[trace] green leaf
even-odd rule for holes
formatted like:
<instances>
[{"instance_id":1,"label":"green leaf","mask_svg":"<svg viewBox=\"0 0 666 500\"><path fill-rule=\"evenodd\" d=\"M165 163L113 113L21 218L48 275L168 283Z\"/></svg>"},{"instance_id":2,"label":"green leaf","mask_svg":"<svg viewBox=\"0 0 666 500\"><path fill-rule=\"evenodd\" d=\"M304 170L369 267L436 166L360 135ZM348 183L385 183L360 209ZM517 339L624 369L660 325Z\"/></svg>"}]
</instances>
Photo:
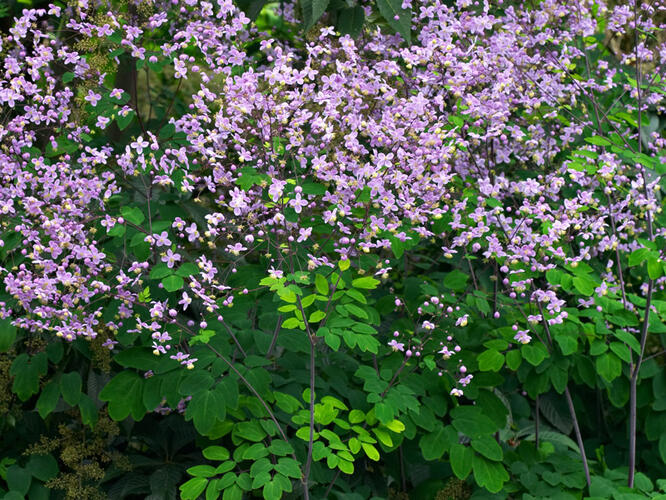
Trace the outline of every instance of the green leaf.
<instances>
[{"instance_id":1,"label":"green leaf","mask_svg":"<svg viewBox=\"0 0 666 500\"><path fill-rule=\"evenodd\" d=\"M618 342L610 342L610 350L618 356L619 358L627 363L631 363L632 359L631 358L631 354L630 350L628 346L622 343Z\"/></svg>"},{"instance_id":2,"label":"green leaf","mask_svg":"<svg viewBox=\"0 0 666 500\"><path fill-rule=\"evenodd\" d=\"M411 9L402 9L402 0L377 0L377 5L381 14L390 26L403 37L408 44L411 44L411 33L412 13Z\"/></svg>"},{"instance_id":3,"label":"green leaf","mask_svg":"<svg viewBox=\"0 0 666 500\"><path fill-rule=\"evenodd\" d=\"M313 27L325 12L329 4L329 0L300 0L301 10L306 31Z\"/></svg>"},{"instance_id":4,"label":"green leaf","mask_svg":"<svg viewBox=\"0 0 666 500\"><path fill-rule=\"evenodd\" d=\"M158 280L164 278L173 274L173 269L169 268L166 263L160 262L154 266L151 270L149 275L150 279L154 279Z\"/></svg>"},{"instance_id":5,"label":"green leaf","mask_svg":"<svg viewBox=\"0 0 666 500\"><path fill-rule=\"evenodd\" d=\"M528 345L523 345L521 349L522 357L534 366L538 366L547 356L548 353L543 345L539 344L526 344Z\"/></svg>"},{"instance_id":6,"label":"green leaf","mask_svg":"<svg viewBox=\"0 0 666 500\"><path fill-rule=\"evenodd\" d=\"M547 281L551 284L556 285L560 284L561 277L562 275L562 271L555 269L549 269L546 273L546 277Z\"/></svg>"},{"instance_id":7,"label":"green leaf","mask_svg":"<svg viewBox=\"0 0 666 500\"><path fill-rule=\"evenodd\" d=\"M70 405L73 406L77 405L80 399L81 395L82 380L80 374L77 372L70 372L62 376L60 380L60 390L64 400Z\"/></svg>"},{"instance_id":8,"label":"green leaf","mask_svg":"<svg viewBox=\"0 0 666 500\"><path fill-rule=\"evenodd\" d=\"M487 436L473 439L472 438L471 445L473 449L488 459L495 461L501 461L503 458L503 452L501 447L493 437Z\"/></svg>"},{"instance_id":9,"label":"green leaf","mask_svg":"<svg viewBox=\"0 0 666 500\"><path fill-rule=\"evenodd\" d=\"M294 329L298 328L301 322L296 318L292 317L287 319L281 324L282 328L287 329Z\"/></svg>"},{"instance_id":10,"label":"green leaf","mask_svg":"<svg viewBox=\"0 0 666 500\"><path fill-rule=\"evenodd\" d=\"M401 433L402 432L406 429L405 424L398 420L392 420L392 421L385 424L387 428L393 432L397 433ZM351 423L351 419L350 417L350 421Z\"/></svg>"},{"instance_id":11,"label":"green leaf","mask_svg":"<svg viewBox=\"0 0 666 500\"><path fill-rule=\"evenodd\" d=\"M142 418L146 411L143 402L143 380L137 373L130 371L122 371L107 383L98 396L101 401L107 401L109 416L116 421L123 420L131 414L134 419L138 421Z\"/></svg>"},{"instance_id":12,"label":"green leaf","mask_svg":"<svg viewBox=\"0 0 666 500\"><path fill-rule=\"evenodd\" d=\"M345 304L343 307L350 313L362 319L368 319L368 314L363 309L359 307L354 304Z\"/></svg>"},{"instance_id":13,"label":"green leaf","mask_svg":"<svg viewBox=\"0 0 666 500\"><path fill-rule=\"evenodd\" d=\"M90 426L92 428L97 421L98 417L98 411L94 401L87 394L82 394L80 399L78 405L81 415L81 419L84 425Z\"/></svg>"},{"instance_id":14,"label":"green leaf","mask_svg":"<svg viewBox=\"0 0 666 500\"><path fill-rule=\"evenodd\" d=\"M138 207L122 206L120 212L124 219L129 222L136 225L140 225L146 219L143 213Z\"/></svg>"},{"instance_id":15,"label":"green leaf","mask_svg":"<svg viewBox=\"0 0 666 500\"><path fill-rule=\"evenodd\" d=\"M308 319L309 323L315 323L320 321L326 317L326 313L323 311L319 311L319 310L313 312Z\"/></svg>"},{"instance_id":16,"label":"green leaf","mask_svg":"<svg viewBox=\"0 0 666 500\"><path fill-rule=\"evenodd\" d=\"M353 7L341 9L338 13L337 30L344 35L349 35L355 39L360 34L363 27L365 15L363 8L358 4Z\"/></svg>"},{"instance_id":17,"label":"green leaf","mask_svg":"<svg viewBox=\"0 0 666 500\"><path fill-rule=\"evenodd\" d=\"M225 488L223 493L222 500L242 500L243 496L243 490L237 485L235 484L228 488Z\"/></svg>"},{"instance_id":18,"label":"green leaf","mask_svg":"<svg viewBox=\"0 0 666 500\"><path fill-rule=\"evenodd\" d=\"M607 352L596 358L595 363L597 373L608 382L612 382L616 378L622 374L622 365L620 359L614 354L610 352Z\"/></svg>"},{"instance_id":19,"label":"green leaf","mask_svg":"<svg viewBox=\"0 0 666 500\"><path fill-rule=\"evenodd\" d=\"M451 437L457 438L457 436L451 436L451 432L446 432L451 429L440 425L435 431L428 434L424 434L419 441L419 445L424 459L428 461L437 460L441 458L445 452L449 451L451 444Z\"/></svg>"},{"instance_id":20,"label":"green leaf","mask_svg":"<svg viewBox=\"0 0 666 500\"><path fill-rule=\"evenodd\" d=\"M185 415L186 420L192 420L197 431L204 436L208 434L213 428L218 419L224 420L226 413L226 405L224 400L219 392L214 390L208 390L204 391L200 391L193 395L188 405Z\"/></svg>"},{"instance_id":21,"label":"green leaf","mask_svg":"<svg viewBox=\"0 0 666 500\"><path fill-rule=\"evenodd\" d=\"M469 277L468 275L456 269L447 274L443 281L443 285L448 288L458 291L459 290L463 290L466 288Z\"/></svg>"},{"instance_id":22,"label":"green leaf","mask_svg":"<svg viewBox=\"0 0 666 500\"><path fill-rule=\"evenodd\" d=\"M114 361L124 367L129 368L134 368L140 370L157 369L160 358L154 355L150 348L146 347L135 346L117 353L113 358Z\"/></svg>"},{"instance_id":23,"label":"green leaf","mask_svg":"<svg viewBox=\"0 0 666 500\"><path fill-rule=\"evenodd\" d=\"M26 466L27 470L35 477L41 481L45 482L57 476L59 469L57 460L51 455L32 455Z\"/></svg>"},{"instance_id":24,"label":"green leaf","mask_svg":"<svg viewBox=\"0 0 666 500\"><path fill-rule=\"evenodd\" d=\"M214 380L212 376L208 371L198 370L194 370L184 377L178 388L179 395L188 396L193 395L201 391L208 391L214 383Z\"/></svg>"},{"instance_id":25,"label":"green leaf","mask_svg":"<svg viewBox=\"0 0 666 500\"><path fill-rule=\"evenodd\" d=\"M325 277L319 274L315 274L315 287L318 293L324 296L328 296L329 292L329 286L327 281Z\"/></svg>"},{"instance_id":26,"label":"green leaf","mask_svg":"<svg viewBox=\"0 0 666 500\"><path fill-rule=\"evenodd\" d=\"M122 131L129 126L134 119L136 115L132 109L128 114L124 116L119 112L116 116L116 121L118 125L119 130Z\"/></svg>"},{"instance_id":27,"label":"green leaf","mask_svg":"<svg viewBox=\"0 0 666 500\"><path fill-rule=\"evenodd\" d=\"M227 460L230 456L229 451L225 448L221 446L214 445L203 449L202 453L204 457L209 460L218 461L223 461Z\"/></svg>"},{"instance_id":28,"label":"green leaf","mask_svg":"<svg viewBox=\"0 0 666 500\"><path fill-rule=\"evenodd\" d=\"M522 361L522 355L519 349L512 349L506 353L506 364L509 369L515 371L518 369Z\"/></svg>"},{"instance_id":29,"label":"green leaf","mask_svg":"<svg viewBox=\"0 0 666 500\"><path fill-rule=\"evenodd\" d=\"M354 467L353 462L348 461L343 459L338 455L338 457L337 466L340 471L346 474L353 474L354 471Z\"/></svg>"},{"instance_id":30,"label":"green leaf","mask_svg":"<svg viewBox=\"0 0 666 500\"><path fill-rule=\"evenodd\" d=\"M255 460L268 456L269 452L265 445L262 443L256 443L245 449L242 455L242 460Z\"/></svg>"},{"instance_id":31,"label":"green leaf","mask_svg":"<svg viewBox=\"0 0 666 500\"><path fill-rule=\"evenodd\" d=\"M647 266L648 275L650 279L655 280L661 277L663 273L663 266L660 258L652 257L648 259Z\"/></svg>"},{"instance_id":32,"label":"green leaf","mask_svg":"<svg viewBox=\"0 0 666 500\"><path fill-rule=\"evenodd\" d=\"M33 395L39 392L39 383L40 377L46 373L48 366L47 356L45 352L41 352L30 358L25 352L17 356L12 363L10 370L10 375L14 377L12 387L12 391L18 396L21 401L26 401Z\"/></svg>"},{"instance_id":33,"label":"green leaf","mask_svg":"<svg viewBox=\"0 0 666 500\"><path fill-rule=\"evenodd\" d=\"M648 259L651 253L650 249L646 248L640 248L635 250L629 255L628 260L629 266L633 267L640 264L647 259Z\"/></svg>"},{"instance_id":34,"label":"green leaf","mask_svg":"<svg viewBox=\"0 0 666 500\"><path fill-rule=\"evenodd\" d=\"M7 469L5 479L10 489L22 493L24 496L28 492L32 480L31 475L27 470L16 465L13 465Z\"/></svg>"},{"instance_id":35,"label":"green leaf","mask_svg":"<svg viewBox=\"0 0 666 500\"><path fill-rule=\"evenodd\" d=\"M55 408L60 397L59 386L53 381L51 381L45 385L41 392L36 404L36 408L39 414L42 419L46 418Z\"/></svg>"},{"instance_id":36,"label":"green leaf","mask_svg":"<svg viewBox=\"0 0 666 500\"><path fill-rule=\"evenodd\" d=\"M168 276L161 281L165 289L169 292L174 292L181 289L184 285L184 281L182 277L176 275Z\"/></svg>"},{"instance_id":37,"label":"green leaf","mask_svg":"<svg viewBox=\"0 0 666 500\"><path fill-rule=\"evenodd\" d=\"M216 473L216 468L209 465L197 465L187 469L187 473L195 477L213 477Z\"/></svg>"},{"instance_id":38,"label":"green leaf","mask_svg":"<svg viewBox=\"0 0 666 500\"><path fill-rule=\"evenodd\" d=\"M482 371L491 371L496 372L500 370L504 364L504 355L493 349L489 349L491 350L484 351L478 358L479 369Z\"/></svg>"},{"instance_id":39,"label":"green leaf","mask_svg":"<svg viewBox=\"0 0 666 500\"><path fill-rule=\"evenodd\" d=\"M234 435L253 442L258 442L265 438L266 434L265 430L262 427L257 421L246 421L244 422L238 422L234 427Z\"/></svg>"},{"instance_id":40,"label":"green leaf","mask_svg":"<svg viewBox=\"0 0 666 500\"><path fill-rule=\"evenodd\" d=\"M584 276L575 276L573 279L573 284L577 291L582 294L586 296L591 296L594 292L595 287L595 283L591 279Z\"/></svg>"},{"instance_id":41,"label":"green leaf","mask_svg":"<svg viewBox=\"0 0 666 500\"><path fill-rule=\"evenodd\" d=\"M608 146L612 145L612 142L607 139L603 137L597 136L591 136L593 137L589 137L585 138L585 141L591 144L599 146Z\"/></svg>"},{"instance_id":42,"label":"green leaf","mask_svg":"<svg viewBox=\"0 0 666 500\"><path fill-rule=\"evenodd\" d=\"M171 123L169 123L165 125L160 129L158 137L163 140L168 139L174 135L175 131L175 125Z\"/></svg>"},{"instance_id":43,"label":"green leaf","mask_svg":"<svg viewBox=\"0 0 666 500\"><path fill-rule=\"evenodd\" d=\"M455 443L456 444L451 445L449 453L451 469L459 479L464 480L472 470L474 454L472 449L463 445Z\"/></svg>"},{"instance_id":44,"label":"green leaf","mask_svg":"<svg viewBox=\"0 0 666 500\"><path fill-rule=\"evenodd\" d=\"M199 268L195 264L191 262L186 262L178 268L175 274L184 278L186 278L199 272Z\"/></svg>"},{"instance_id":45,"label":"green leaf","mask_svg":"<svg viewBox=\"0 0 666 500\"><path fill-rule=\"evenodd\" d=\"M16 338L17 332L16 328L11 323L11 319L8 318L0 320L0 352L6 352L13 344Z\"/></svg>"},{"instance_id":46,"label":"green leaf","mask_svg":"<svg viewBox=\"0 0 666 500\"><path fill-rule=\"evenodd\" d=\"M385 424L393 420L395 415L394 409L388 404L384 402L379 402L375 407L375 414L381 423Z\"/></svg>"},{"instance_id":47,"label":"green leaf","mask_svg":"<svg viewBox=\"0 0 666 500\"><path fill-rule=\"evenodd\" d=\"M390 246L391 244L391 249L396 259L400 259L404 254L405 247L405 243L399 239L389 235Z\"/></svg>"},{"instance_id":48,"label":"green leaf","mask_svg":"<svg viewBox=\"0 0 666 500\"><path fill-rule=\"evenodd\" d=\"M298 462L292 458L284 457L279 459L277 464L274 467L275 470L279 472L285 476L295 478L300 478L302 475L302 473Z\"/></svg>"},{"instance_id":49,"label":"green leaf","mask_svg":"<svg viewBox=\"0 0 666 500\"><path fill-rule=\"evenodd\" d=\"M366 443L361 443L361 445L365 453L368 457L369 458L374 461L379 461L380 457L380 455L378 451L372 444Z\"/></svg>"},{"instance_id":50,"label":"green leaf","mask_svg":"<svg viewBox=\"0 0 666 500\"><path fill-rule=\"evenodd\" d=\"M201 477L196 477L189 480L180 486L181 498L183 500L196 500L199 496L205 489L208 483L208 479Z\"/></svg>"},{"instance_id":51,"label":"green leaf","mask_svg":"<svg viewBox=\"0 0 666 500\"><path fill-rule=\"evenodd\" d=\"M354 288L365 289L375 289L380 282L380 281L372 277L362 277L356 279L352 281L352 285Z\"/></svg>"},{"instance_id":52,"label":"green leaf","mask_svg":"<svg viewBox=\"0 0 666 500\"><path fill-rule=\"evenodd\" d=\"M285 456L294 453L293 447L289 443L285 441L277 440L273 440L271 444L268 448L268 450L271 454L279 456Z\"/></svg>"},{"instance_id":53,"label":"green leaf","mask_svg":"<svg viewBox=\"0 0 666 500\"><path fill-rule=\"evenodd\" d=\"M666 464L666 432L660 436L658 447L659 453L663 463Z\"/></svg>"},{"instance_id":54,"label":"green leaf","mask_svg":"<svg viewBox=\"0 0 666 500\"><path fill-rule=\"evenodd\" d=\"M634 352L639 353L640 351L640 345L637 339L631 334L623 330L614 330L613 333L614 336L626 344L631 347Z\"/></svg>"},{"instance_id":55,"label":"green leaf","mask_svg":"<svg viewBox=\"0 0 666 500\"><path fill-rule=\"evenodd\" d=\"M477 484L485 488L492 493L497 493L501 490L505 482L509 480L509 476L502 463L490 461L479 455L474 455L473 462L474 477Z\"/></svg>"},{"instance_id":56,"label":"green leaf","mask_svg":"<svg viewBox=\"0 0 666 500\"><path fill-rule=\"evenodd\" d=\"M567 356L572 354L577 351L578 345L576 338L572 336L566 335L559 335L555 337L555 340L560 347L563 355Z\"/></svg>"},{"instance_id":57,"label":"green leaf","mask_svg":"<svg viewBox=\"0 0 666 500\"><path fill-rule=\"evenodd\" d=\"M485 414L482 409L474 406L469 405L467 406L459 406L453 409L450 413L453 418L452 424L455 429L463 433L471 438L476 438L491 434L498 430L498 426Z\"/></svg>"},{"instance_id":58,"label":"green leaf","mask_svg":"<svg viewBox=\"0 0 666 500\"><path fill-rule=\"evenodd\" d=\"M278 500L282 498L282 493L283 491L281 485L276 481L270 481L263 485L262 495L265 500Z\"/></svg>"}]
</instances>

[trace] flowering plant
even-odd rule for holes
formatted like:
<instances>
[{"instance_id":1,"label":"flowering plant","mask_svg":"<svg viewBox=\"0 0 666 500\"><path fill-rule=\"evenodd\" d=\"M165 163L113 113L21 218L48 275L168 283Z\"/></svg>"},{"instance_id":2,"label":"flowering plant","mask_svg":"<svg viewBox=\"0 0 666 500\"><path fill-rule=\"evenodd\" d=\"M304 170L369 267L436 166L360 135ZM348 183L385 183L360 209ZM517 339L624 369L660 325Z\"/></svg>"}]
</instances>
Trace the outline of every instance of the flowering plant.
<instances>
[{"instance_id":1,"label":"flowering plant","mask_svg":"<svg viewBox=\"0 0 666 500\"><path fill-rule=\"evenodd\" d=\"M37 410L45 436L51 421L114 435L107 447L124 455L158 448L150 423L173 426L193 434L175 467L160 466L141 476L146 460L116 461L78 483L122 498L120 471L134 467L135 494L174 495L178 485L182 498L240 498L253 491L266 497L387 496L396 492L458 489L461 499L473 488L503 495L612 495L620 473L629 488L652 494L660 460L666 460L663 322L666 315L664 245L664 76L663 1L627 6L588 1L545 0L528 7L521 2L438 1L341 5L318 1L272 5L174 0L167 2L93 3L26 9L2 39L0 187L1 338L16 405ZM40 477L18 456L8 489L24 496L39 481L79 499L82 491L62 486L68 461L60 455L52 477ZM122 439L111 421L126 423ZM423 479L412 478L420 465L428 470Z\"/></svg>"}]
</instances>

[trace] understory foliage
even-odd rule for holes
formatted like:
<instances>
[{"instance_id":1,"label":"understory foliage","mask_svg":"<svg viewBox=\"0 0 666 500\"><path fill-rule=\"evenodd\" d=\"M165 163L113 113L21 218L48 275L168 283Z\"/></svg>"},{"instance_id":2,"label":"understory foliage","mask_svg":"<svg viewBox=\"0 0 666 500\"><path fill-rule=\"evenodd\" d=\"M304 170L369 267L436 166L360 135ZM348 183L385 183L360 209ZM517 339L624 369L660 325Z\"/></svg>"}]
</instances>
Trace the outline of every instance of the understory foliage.
<instances>
[{"instance_id":1,"label":"understory foliage","mask_svg":"<svg viewBox=\"0 0 666 500\"><path fill-rule=\"evenodd\" d=\"M80 0L20 8L0 39L0 430L0 490L6 499L272 499L666 498L666 215L663 211L666 167L666 1L511 0L379 0L372 2L309 0L279 3L184 0Z\"/></svg>"}]
</instances>

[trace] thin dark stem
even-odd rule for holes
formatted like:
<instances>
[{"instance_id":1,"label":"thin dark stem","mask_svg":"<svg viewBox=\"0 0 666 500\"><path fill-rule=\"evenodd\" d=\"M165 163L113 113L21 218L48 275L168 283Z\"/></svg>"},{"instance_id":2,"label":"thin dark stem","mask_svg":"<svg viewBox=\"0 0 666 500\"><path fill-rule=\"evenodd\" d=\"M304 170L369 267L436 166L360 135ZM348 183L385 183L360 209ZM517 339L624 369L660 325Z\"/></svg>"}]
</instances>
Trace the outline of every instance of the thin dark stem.
<instances>
[{"instance_id":1,"label":"thin dark stem","mask_svg":"<svg viewBox=\"0 0 666 500\"><path fill-rule=\"evenodd\" d=\"M539 447L539 441L540 419L540 401L539 396L537 393L535 400L535 443L537 450Z\"/></svg>"},{"instance_id":2,"label":"thin dark stem","mask_svg":"<svg viewBox=\"0 0 666 500\"><path fill-rule=\"evenodd\" d=\"M407 491L406 484L406 480L404 464L404 460L402 446L401 444L398 448L399 452L399 460L400 464L401 478L402 492L406 492Z\"/></svg>"},{"instance_id":3,"label":"thin dark stem","mask_svg":"<svg viewBox=\"0 0 666 500\"><path fill-rule=\"evenodd\" d=\"M282 315L279 315L278 318L277 322L270 346L266 354L266 356L268 359L271 355L275 347L279 332L280 332L281 327L283 319Z\"/></svg>"},{"instance_id":4,"label":"thin dark stem","mask_svg":"<svg viewBox=\"0 0 666 500\"><path fill-rule=\"evenodd\" d=\"M314 438L314 425L315 391L314 393L316 371L315 368L315 346L314 339L310 339L310 399L309 397L310 411L309 434L307 457L304 470L303 485L304 483L304 498L309 500L309 477L312 461Z\"/></svg>"},{"instance_id":5,"label":"thin dark stem","mask_svg":"<svg viewBox=\"0 0 666 500\"><path fill-rule=\"evenodd\" d=\"M302 316L310 343L309 364L310 364L309 373L309 387L310 391L309 400L309 436L306 462L304 468L303 477L304 499L309 500L309 478L313 457L314 435L315 420L314 416L315 410L315 393L316 371L315 361L316 359L316 343L317 339L309 324L305 311L299 296L297 296L297 304Z\"/></svg>"},{"instance_id":6,"label":"thin dark stem","mask_svg":"<svg viewBox=\"0 0 666 500\"><path fill-rule=\"evenodd\" d=\"M243 356L247 358L247 354L246 352L231 329L223 319L221 322L231 337Z\"/></svg>"},{"instance_id":7,"label":"thin dark stem","mask_svg":"<svg viewBox=\"0 0 666 500\"><path fill-rule=\"evenodd\" d=\"M641 329L640 352L636 363L631 374L630 385L629 443L629 459L628 486L633 489L635 477L636 455L636 433L637 411L637 382L642 363L644 359L645 348L647 341L649 326L649 316L654 286L654 281L648 277L648 285L643 323ZM642 153L642 100L640 60L638 50L639 43L638 24L638 0L634 4L634 32L635 68L637 99L638 119L638 153ZM651 211L648 207L646 215L648 234L650 241L654 241ZM647 181L644 168L640 172L643 182L643 189L646 200L650 197L647 187Z\"/></svg>"},{"instance_id":8,"label":"thin dark stem","mask_svg":"<svg viewBox=\"0 0 666 500\"><path fill-rule=\"evenodd\" d=\"M340 470L338 469L335 474L328 487L323 497L324 499L328 498L328 494L329 495L332 488L340 474Z\"/></svg>"},{"instance_id":9,"label":"thin dark stem","mask_svg":"<svg viewBox=\"0 0 666 500\"><path fill-rule=\"evenodd\" d=\"M591 481L588 463L587 461L586 454L578 421L573 403L568 386L565 387L565 395L569 409L573 424L577 442L583 462L583 466L585 474L588 491L591 486Z\"/></svg>"},{"instance_id":10,"label":"thin dark stem","mask_svg":"<svg viewBox=\"0 0 666 500\"><path fill-rule=\"evenodd\" d=\"M477 280L474 271L471 261L467 255L466 258L470 272L473 281L473 285L476 291L478 291L479 290Z\"/></svg>"},{"instance_id":11,"label":"thin dark stem","mask_svg":"<svg viewBox=\"0 0 666 500\"><path fill-rule=\"evenodd\" d=\"M565 387L565 394L571 419L573 423L577 441L579 448L587 483L588 489L589 490L591 483L588 463L576 413L567 383ZM543 309L539 301L536 302L542 319L542 323L545 330L549 346L549 351L552 352L553 341L548 324L543 313Z\"/></svg>"}]
</instances>

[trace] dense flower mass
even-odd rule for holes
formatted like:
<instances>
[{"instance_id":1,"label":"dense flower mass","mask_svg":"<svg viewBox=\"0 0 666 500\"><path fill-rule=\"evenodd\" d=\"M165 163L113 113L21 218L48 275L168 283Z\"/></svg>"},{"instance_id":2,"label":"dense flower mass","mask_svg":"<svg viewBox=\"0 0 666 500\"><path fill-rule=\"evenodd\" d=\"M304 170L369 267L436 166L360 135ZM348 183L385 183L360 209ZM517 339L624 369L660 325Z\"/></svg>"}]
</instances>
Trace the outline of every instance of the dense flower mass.
<instances>
[{"instance_id":1,"label":"dense flower mass","mask_svg":"<svg viewBox=\"0 0 666 500\"><path fill-rule=\"evenodd\" d=\"M237 311L260 311L259 295L269 292L275 301L271 328L302 330L314 350L338 349L341 337L349 348L371 354L378 375L377 359L399 359L384 396L408 366L445 379L447 395L460 400L479 371L497 372L511 358L571 353L611 331L628 351L622 358L636 374L643 361L648 330L666 319L666 303L657 297L666 283L666 217L662 211L666 154L663 134L666 1L636 3L579 0L545 0L537 3L428 0L402 3L412 13L412 44L381 26L366 29L356 38L320 24L305 35L284 36L258 25L229 0L128 3L80 2L73 6L25 10L1 43L0 202L0 275L6 291L0 298L0 317L33 334L50 333L67 341L103 339L103 346L116 352L137 344L193 370L200 361L196 347L222 335L234 358L245 355ZM389 291L382 315L402 318L391 327L377 317L376 328L353 327L352 317L373 320L360 306L378 284ZM481 326L497 333L483 359L466 349ZM401 280L416 268L435 273L431 282L409 289ZM158 412L185 411L190 397L159 401ZM614 40L634 37L632 52L613 51ZM297 5L281 6L285 23L297 17ZM490 357L501 360L497 369L484 369ZM351 306L336 305L346 289ZM636 273L645 261L647 277Z\"/></svg>"}]
</instances>

